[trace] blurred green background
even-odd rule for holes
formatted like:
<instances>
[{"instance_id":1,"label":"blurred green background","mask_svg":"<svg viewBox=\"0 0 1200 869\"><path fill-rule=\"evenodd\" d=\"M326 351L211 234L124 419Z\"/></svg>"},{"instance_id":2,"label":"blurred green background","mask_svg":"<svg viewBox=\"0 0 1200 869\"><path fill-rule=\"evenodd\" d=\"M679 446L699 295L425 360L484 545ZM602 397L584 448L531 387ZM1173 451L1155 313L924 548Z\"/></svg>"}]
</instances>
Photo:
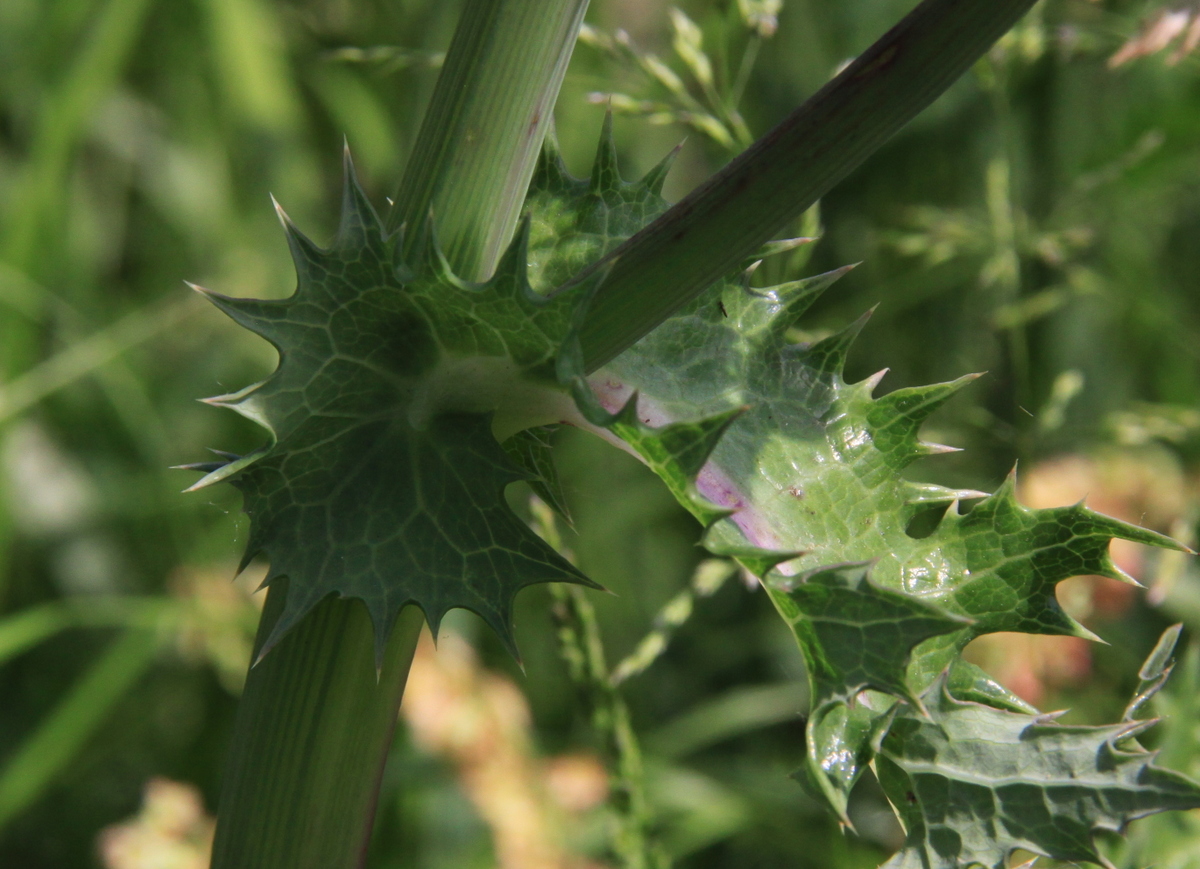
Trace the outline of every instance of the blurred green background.
<instances>
[{"instance_id":1,"label":"blurred green background","mask_svg":"<svg viewBox=\"0 0 1200 869\"><path fill-rule=\"evenodd\" d=\"M180 495L192 478L168 466L203 460L209 446L244 453L264 439L248 421L194 401L256 381L273 369L273 351L190 293L184 279L233 295L286 296L294 280L269 193L319 242L332 235L343 136L377 205L396 187L461 4L452 0L0 0L0 867L200 868L256 616L250 575L231 585L247 526L232 488ZM976 69L793 228L823 239L763 267L775 279L861 261L804 322L802 339L826 333L880 303L850 362L857 377L890 366L886 389L987 370L989 375L933 420L931 438L966 450L917 467L922 479L992 490L1019 459L1026 502L1041 507L1078 500L1195 543L1200 455L1200 57L1199 8L1147 0L1045 0ZM557 651L550 590L538 586L522 595L518 624L524 673L468 613L449 617L446 631L472 640L477 657L450 641L417 661L429 677L415 685L386 775L370 867L616 867L605 841L615 811L604 803L606 751ZM803 664L764 596L733 578L695 604L660 659L621 687L643 744L654 834L680 867L874 867L901 835L877 789L865 782L851 811L860 835L843 835L788 776L803 756ZM777 16L765 0L688 0L683 20L660 0L594 0L557 108L558 137L572 171L586 173L608 103L628 178L644 172L687 136L666 193L676 199L769 128L914 5L913 0L786 0ZM593 596L611 666L632 652L696 569L698 529L653 477L624 454L567 431L556 445L577 525L567 541L583 568L617 594ZM1119 717L1140 661L1167 623L1200 629L1200 576L1191 560L1132 549L1115 553L1147 593L1088 578L1064 584L1059 597L1112 645L986 637L971 653L1022 696L1090 723ZM1160 707L1165 764L1198 773L1200 660L1193 645ZM1200 818L1176 816L1142 822L1112 856L1122 866L1200 867ZM504 842L542 829L543 855L514 858Z\"/></svg>"}]
</instances>

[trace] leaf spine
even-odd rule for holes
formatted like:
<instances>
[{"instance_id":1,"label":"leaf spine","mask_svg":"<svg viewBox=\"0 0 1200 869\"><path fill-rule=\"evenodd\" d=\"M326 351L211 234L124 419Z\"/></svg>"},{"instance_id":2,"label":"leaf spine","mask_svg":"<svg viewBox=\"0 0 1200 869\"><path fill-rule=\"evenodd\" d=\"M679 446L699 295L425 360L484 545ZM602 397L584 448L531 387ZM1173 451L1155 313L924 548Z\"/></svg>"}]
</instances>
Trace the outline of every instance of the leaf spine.
<instances>
[{"instance_id":1,"label":"leaf spine","mask_svg":"<svg viewBox=\"0 0 1200 869\"><path fill-rule=\"evenodd\" d=\"M642 187L648 192L656 196L661 195L663 187L671 169L685 142L680 142L636 183Z\"/></svg>"},{"instance_id":2,"label":"leaf spine","mask_svg":"<svg viewBox=\"0 0 1200 869\"><path fill-rule=\"evenodd\" d=\"M532 188L543 187L551 190L564 191L584 183L583 179L576 179L569 171L562 156L553 124L551 124L544 139L536 168Z\"/></svg>"},{"instance_id":3,"label":"leaf spine","mask_svg":"<svg viewBox=\"0 0 1200 869\"><path fill-rule=\"evenodd\" d=\"M437 234L435 217L431 208L426 218L422 235L423 249L421 260L424 270L431 276L437 280L459 289L471 289L475 287L473 283L460 278L454 271L443 251Z\"/></svg>"},{"instance_id":4,"label":"leaf spine","mask_svg":"<svg viewBox=\"0 0 1200 869\"><path fill-rule=\"evenodd\" d=\"M872 308L842 330L803 349L802 354L806 362L823 375L841 380L850 348L876 309Z\"/></svg>"},{"instance_id":5,"label":"leaf spine","mask_svg":"<svg viewBox=\"0 0 1200 869\"><path fill-rule=\"evenodd\" d=\"M818 238L812 237L796 237L792 238L769 241L760 247L750 258L757 260L764 260L770 257L789 252L798 248L815 242ZM854 267L849 265L846 269Z\"/></svg>"},{"instance_id":6,"label":"leaf spine","mask_svg":"<svg viewBox=\"0 0 1200 869\"><path fill-rule=\"evenodd\" d=\"M368 244L372 233L382 239L384 234L382 221L360 185L348 145L346 144L343 151L343 182L341 212L338 231L334 245L335 249L350 252L360 250Z\"/></svg>"},{"instance_id":7,"label":"leaf spine","mask_svg":"<svg viewBox=\"0 0 1200 869\"><path fill-rule=\"evenodd\" d=\"M802 550L771 550L750 545L723 545L706 539L711 535L706 535L704 547L715 554L734 558L755 576L761 580L765 580L770 572L780 564L809 554Z\"/></svg>"},{"instance_id":8,"label":"leaf spine","mask_svg":"<svg viewBox=\"0 0 1200 869\"><path fill-rule=\"evenodd\" d=\"M786 334L812 305L824 294L826 290L854 267L846 266L826 273L761 289L747 287L747 291L758 298L758 304L768 308L766 347L774 352L786 345ZM850 338L858 334L856 330Z\"/></svg>"},{"instance_id":9,"label":"leaf spine","mask_svg":"<svg viewBox=\"0 0 1200 869\"><path fill-rule=\"evenodd\" d=\"M613 132L613 115L610 108L606 113L589 181L589 192L602 197L606 191L613 190L624 185L619 172L616 147Z\"/></svg>"},{"instance_id":10,"label":"leaf spine","mask_svg":"<svg viewBox=\"0 0 1200 869\"><path fill-rule=\"evenodd\" d=\"M328 252L316 244L303 233L298 228L272 194L270 198L277 216L284 230L291 255L297 272L303 272L306 266L319 263L327 257Z\"/></svg>"},{"instance_id":11,"label":"leaf spine","mask_svg":"<svg viewBox=\"0 0 1200 869\"><path fill-rule=\"evenodd\" d=\"M531 217L527 212L520 220L513 238L503 254L492 277L487 283L496 292L528 302L545 304L544 298L535 293L528 279L529 242L531 233Z\"/></svg>"}]
</instances>

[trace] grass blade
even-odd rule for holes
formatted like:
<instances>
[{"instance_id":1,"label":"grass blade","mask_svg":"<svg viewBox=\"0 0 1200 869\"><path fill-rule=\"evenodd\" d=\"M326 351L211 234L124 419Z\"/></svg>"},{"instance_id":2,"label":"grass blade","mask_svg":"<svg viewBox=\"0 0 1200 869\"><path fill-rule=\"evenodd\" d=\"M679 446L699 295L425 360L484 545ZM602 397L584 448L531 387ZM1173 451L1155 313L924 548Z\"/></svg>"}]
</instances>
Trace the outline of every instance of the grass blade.
<instances>
[{"instance_id":1,"label":"grass blade","mask_svg":"<svg viewBox=\"0 0 1200 869\"><path fill-rule=\"evenodd\" d=\"M108 712L150 666L157 647L157 638L152 631L134 629L126 632L87 670L30 737L26 739L0 772L0 829L34 801L69 764L88 738L104 720Z\"/></svg>"},{"instance_id":2,"label":"grass blade","mask_svg":"<svg viewBox=\"0 0 1200 869\"><path fill-rule=\"evenodd\" d=\"M98 330L0 387L0 422L16 416L54 392L116 358L133 346L160 334L201 309L194 299L188 298L182 301L173 300L156 308L138 308L112 324Z\"/></svg>"}]
</instances>

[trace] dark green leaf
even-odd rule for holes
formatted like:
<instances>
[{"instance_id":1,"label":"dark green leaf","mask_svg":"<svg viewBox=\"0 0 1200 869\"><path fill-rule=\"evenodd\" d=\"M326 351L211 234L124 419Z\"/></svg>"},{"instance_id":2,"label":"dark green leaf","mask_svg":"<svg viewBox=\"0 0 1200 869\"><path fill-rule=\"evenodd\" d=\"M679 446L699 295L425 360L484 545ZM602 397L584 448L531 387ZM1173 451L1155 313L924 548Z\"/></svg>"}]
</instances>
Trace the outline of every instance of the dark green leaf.
<instances>
[{"instance_id":1,"label":"dark green leaf","mask_svg":"<svg viewBox=\"0 0 1200 869\"><path fill-rule=\"evenodd\" d=\"M565 521L570 522L570 515L553 456L551 439L556 426L539 426L518 432L502 444L509 457L529 475L526 479L536 494L556 511Z\"/></svg>"},{"instance_id":2,"label":"dark green leaf","mask_svg":"<svg viewBox=\"0 0 1200 869\"><path fill-rule=\"evenodd\" d=\"M397 613L409 602L421 606L434 631L446 610L461 606L478 612L512 648L511 610L516 593L533 582L586 580L509 511L502 492L509 483L540 476L515 464L496 439L533 425L558 422L575 411L553 377L555 356L571 318L574 298L543 299L532 292L526 278L527 223L489 282L478 286L460 280L450 271L431 234L419 263L401 259L401 237L388 235L359 187L348 160L341 227L331 248L320 249L283 218L298 275L296 294L280 302L207 295L237 322L271 341L280 352L279 368L264 382L211 402L231 407L269 428L274 439L265 449L211 471L197 486L229 478L242 490L252 525L246 559L263 552L272 563L268 583L283 575L290 579L286 608L263 648L264 652L328 594L364 600L375 624L377 652L382 650Z\"/></svg>"},{"instance_id":3,"label":"dark green leaf","mask_svg":"<svg viewBox=\"0 0 1200 869\"><path fill-rule=\"evenodd\" d=\"M1131 821L1159 811L1200 808L1200 786L1186 777L1154 765L1155 754L1141 749L1132 738L1154 722L1130 722L1100 727L1059 725L1052 716L1016 713L953 698L944 679L937 680L925 696L929 719L907 706L897 714L876 761L881 784L906 825L906 846L886 866L890 869L957 869L978 864L994 869L1006 866L1008 857L1018 848L1062 860L1104 862L1093 841L1098 830L1121 831Z\"/></svg>"}]
</instances>

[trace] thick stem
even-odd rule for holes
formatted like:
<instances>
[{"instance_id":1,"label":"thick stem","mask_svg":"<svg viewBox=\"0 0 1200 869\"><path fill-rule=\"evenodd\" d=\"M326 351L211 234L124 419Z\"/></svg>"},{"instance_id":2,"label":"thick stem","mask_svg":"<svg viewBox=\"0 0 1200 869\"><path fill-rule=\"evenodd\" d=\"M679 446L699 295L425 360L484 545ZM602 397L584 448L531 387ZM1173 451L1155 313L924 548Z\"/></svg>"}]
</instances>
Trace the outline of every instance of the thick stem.
<instances>
[{"instance_id":1,"label":"thick stem","mask_svg":"<svg viewBox=\"0 0 1200 869\"><path fill-rule=\"evenodd\" d=\"M398 618L377 676L371 620L361 601L329 599L318 606L250 672L238 712L222 795L212 865L216 869L349 869L364 865L379 783L408 672L423 620L417 607L406 608ZM283 583L271 585L259 630L256 648L266 638L283 608L287 587Z\"/></svg>"},{"instance_id":2,"label":"thick stem","mask_svg":"<svg viewBox=\"0 0 1200 869\"><path fill-rule=\"evenodd\" d=\"M361 601L329 599L318 606L250 671L239 710L223 789L212 866L216 869L355 869L364 863L382 771L422 618L414 606L400 613L377 679L371 621ZM469 0L457 31L389 221L419 228L431 209L437 213L437 226L451 265L466 278L489 273L515 226L587 0ZM259 632L260 644L283 610L285 589L272 584Z\"/></svg>"},{"instance_id":3,"label":"thick stem","mask_svg":"<svg viewBox=\"0 0 1200 869\"><path fill-rule=\"evenodd\" d=\"M587 368L591 372L617 355L730 271L812 204L950 86L1034 4L1035 0L927 0L768 134L658 219L576 279L581 281L601 270L608 270L580 335Z\"/></svg>"},{"instance_id":4,"label":"thick stem","mask_svg":"<svg viewBox=\"0 0 1200 869\"><path fill-rule=\"evenodd\" d=\"M409 244L415 244L428 215L432 212L440 242L451 265L465 278L479 281L491 273L515 227L588 0L471 0L457 30L388 221L390 230L407 224Z\"/></svg>"}]
</instances>

